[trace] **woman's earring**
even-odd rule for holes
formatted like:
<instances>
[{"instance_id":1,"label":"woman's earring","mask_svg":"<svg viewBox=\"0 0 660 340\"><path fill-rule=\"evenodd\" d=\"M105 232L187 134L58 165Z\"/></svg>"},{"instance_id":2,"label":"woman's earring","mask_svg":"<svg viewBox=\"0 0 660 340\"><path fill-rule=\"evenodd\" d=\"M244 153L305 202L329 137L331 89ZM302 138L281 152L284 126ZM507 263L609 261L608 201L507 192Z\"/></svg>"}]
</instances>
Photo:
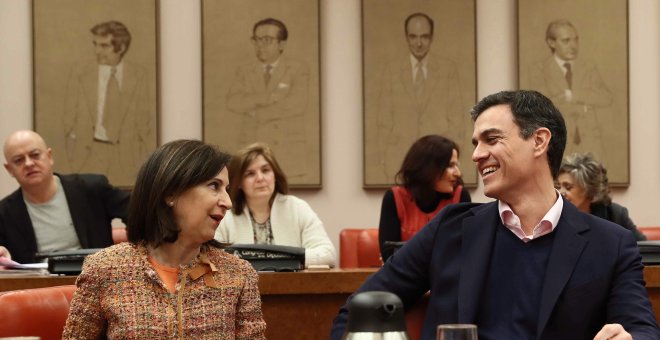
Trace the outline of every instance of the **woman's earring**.
<instances>
[{"instance_id":1,"label":"woman's earring","mask_svg":"<svg viewBox=\"0 0 660 340\"><path fill-rule=\"evenodd\" d=\"M173 207L174 205L174 201L171 201L167 203L169 205L167 206Z\"/></svg>"}]
</instances>

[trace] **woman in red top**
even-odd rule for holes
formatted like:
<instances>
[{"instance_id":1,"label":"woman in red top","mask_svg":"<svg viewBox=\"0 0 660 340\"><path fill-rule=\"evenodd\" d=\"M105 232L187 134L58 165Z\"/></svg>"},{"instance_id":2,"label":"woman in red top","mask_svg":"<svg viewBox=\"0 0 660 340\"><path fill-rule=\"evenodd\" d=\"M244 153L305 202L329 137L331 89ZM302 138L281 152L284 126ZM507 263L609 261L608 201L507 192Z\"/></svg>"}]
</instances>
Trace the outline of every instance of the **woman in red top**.
<instances>
[{"instance_id":1,"label":"woman in red top","mask_svg":"<svg viewBox=\"0 0 660 340\"><path fill-rule=\"evenodd\" d=\"M458 166L458 147L456 143L444 137L437 135L427 135L417 140L410 148L405 156L403 163L395 178L397 185L386 191L382 202L379 229L379 239L382 260L386 261L393 252L393 248L384 245L386 241L400 242L408 240L425 225L445 206L452 203L471 201L469 193L463 189L461 178L461 172Z\"/></svg>"}]
</instances>

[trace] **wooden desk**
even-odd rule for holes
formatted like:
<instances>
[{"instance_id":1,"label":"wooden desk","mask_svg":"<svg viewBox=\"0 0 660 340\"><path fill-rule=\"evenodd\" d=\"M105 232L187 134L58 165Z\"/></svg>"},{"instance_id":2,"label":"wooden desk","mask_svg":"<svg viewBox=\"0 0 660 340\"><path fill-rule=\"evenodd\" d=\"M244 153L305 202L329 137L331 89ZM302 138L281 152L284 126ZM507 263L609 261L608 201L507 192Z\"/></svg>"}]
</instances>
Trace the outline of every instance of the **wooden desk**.
<instances>
[{"instance_id":1,"label":"wooden desk","mask_svg":"<svg viewBox=\"0 0 660 340\"><path fill-rule=\"evenodd\" d=\"M359 287L365 279L375 271L374 269L363 269L347 270L335 269L327 271L307 271L296 273L260 273L259 286L262 299L262 309L267 325L267 338L271 340L284 339L322 339L327 338L334 317L349 295ZM0 277L0 291L73 284L75 283L75 277L12 277L8 278ZM644 271L647 290L656 316L660 323L660 266L647 266Z\"/></svg>"},{"instance_id":2,"label":"wooden desk","mask_svg":"<svg viewBox=\"0 0 660 340\"><path fill-rule=\"evenodd\" d=\"M323 271L306 271L295 273L259 273L259 286L262 303L262 310L267 326L266 336L268 340L287 339L324 339L328 337L333 319L350 294L358 288L367 277L376 271L376 269L334 269ZM0 292L4 291L62 285L75 284L76 276L52 276L48 277L0 277Z\"/></svg>"}]
</instances>

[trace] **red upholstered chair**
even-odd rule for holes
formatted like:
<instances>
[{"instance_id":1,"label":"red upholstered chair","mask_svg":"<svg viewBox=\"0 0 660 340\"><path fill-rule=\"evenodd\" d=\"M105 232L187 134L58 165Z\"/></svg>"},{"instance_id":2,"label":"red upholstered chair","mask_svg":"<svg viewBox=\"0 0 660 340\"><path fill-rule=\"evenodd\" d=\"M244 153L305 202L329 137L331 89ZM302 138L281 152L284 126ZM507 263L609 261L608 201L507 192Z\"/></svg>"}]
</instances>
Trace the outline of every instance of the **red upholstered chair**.
<instances>
[{"instance_id":1,"label":"red upholstered chair","mask_svg":"<svg viewBox=\"0 0 660 340\"><path fill-rule=\"evenodd\" d=\"M127 237L126 228L122 227L116 227L112 228L112 236L114 244L118 244L119 243L128 241Z\"/></svg>"},{"instance_id":2,"label":"red upholstered chair","mask_svg":"<svg viewBox=\"0 0 660 340\"><path fill-rule=\"evenodd\" d=\"M380 257L380 253L377 228L369 228L365 229L343 229L340 233L340 268L353 268L376 267L382 266L382 261Z\"/></svg>"},{"instance_id":3,"label":"red upholstered chair","mask_svg":"<svg viewBox=\"0 0 660 340\"><path fill-rule=\"evenodd\" d=\"M637 227L638 230L644 234L647 238L647 240L660 240L660 226L648 226L644 227Z\"/></svg>"},{"instance_id":4,"label":"red upholstered chair","mask_svg":"<svg viewBox=\"0 0 660 340\"><path fill-rule=\"evenodd\" d=\"M427 293L411 308L405 312L405 316L406 326L407 332L411 340L417 340L421 338L421 333L424 321L429 299L429 293Z\"/></svg>"},{"instance_id":5,"label":"red upholstered chair","mask_svg":"<svg viewBox=\"0 0 660 340\"><path fill-rule=\"evenodd\" d=\"M61 339L63 330L68 314L70 302L76 289L75 285L60 286L10 291L0 293L0 337L37 336L44 340Z\"/></svg>"}]
</instances>

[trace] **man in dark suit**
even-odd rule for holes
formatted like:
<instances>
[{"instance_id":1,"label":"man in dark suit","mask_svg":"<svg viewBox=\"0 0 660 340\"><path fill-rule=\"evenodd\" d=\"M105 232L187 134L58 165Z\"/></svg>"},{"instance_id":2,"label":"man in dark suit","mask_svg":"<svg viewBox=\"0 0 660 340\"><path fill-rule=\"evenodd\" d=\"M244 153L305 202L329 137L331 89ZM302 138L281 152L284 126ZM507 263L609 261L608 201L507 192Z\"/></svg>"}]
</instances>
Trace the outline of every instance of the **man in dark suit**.
<instances>
[{"instance_id":1,"label":"man in dark suit","mask_svg":"<svg viewBox=\"0 0 660 340\"><path fill-rule=\"evenodd\" d=\"M54 174L52 169L54 162L51 150L40 135L32 131L24 130L12 133L4 143L5 169L19 182L20 188L0 201L0 257L8 257L20 263L30 263L35 261L34 253L61 250L72 250L84 248L101 248L113 245L111 220L115 218L126 219L129 194L117 188L112 187L105 176L89 174L81 175L62 175Z\"/></svg>"},{"instance_id":2,"label":"man in dark suit","mask_svg":"<svg viewBox=\"0 0 660 340\"><path fill-rule=\"evenodd\" d=\"M449 206L442 211L412 239L386 262L382 269L367 280L358 291L391 291L401 298L406 308L410 308L426 292L431 291L422 334L423 339L434 339L436 325L458 323L477 323L480 339L613 339L659 339L660 333L644 285L641 258L632 233L616 224L581 212L555 190L552 179L557 176L566 142L566 127L562 116L549 99L534 91L505 91L485 97L472 110L474 151L472 157L482 177L485 195L497 200L486 204L465 203ZM334 321L331 339L340 339L349 314L344 306Z\"/></svg>"}]
</instances>

